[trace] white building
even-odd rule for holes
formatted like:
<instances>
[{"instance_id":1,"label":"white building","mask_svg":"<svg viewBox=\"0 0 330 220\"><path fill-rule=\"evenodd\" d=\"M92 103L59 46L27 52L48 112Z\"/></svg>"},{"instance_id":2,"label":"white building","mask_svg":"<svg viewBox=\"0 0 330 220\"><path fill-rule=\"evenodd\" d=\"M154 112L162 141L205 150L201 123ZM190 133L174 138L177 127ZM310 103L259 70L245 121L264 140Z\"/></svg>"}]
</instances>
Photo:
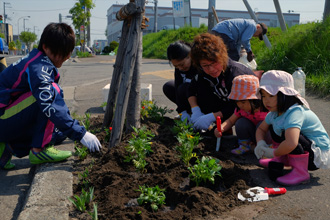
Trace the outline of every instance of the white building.
<instances>
[{"instance_id":1,"label":"white building","mask_svg":"<svg viewBox=\"0 0 330 220\"><path fill-rule=\"evenodd\" d=\"M157 7L157 31L168 28L179 27L177 26L183 27L185 23L189 23L189 18L173 18L172 7ZM121 34L122 25L123 21L118 21L116 18L116 13L125 5L112 5L107 12L107 36L108 42L115 41L119 41ZM260 23L265 23L269 27L280 27L280 25L277 14L274 12L257 12L256 15ZM198 27L202 24L208 25L208 9L191 9L192 17L192 27ZM222 20L234 18L241 18L250 19L251 17L248 11L222 10L216 10L219 20ZM154 32L154 11L152 6L146 6L145 9L146 9L145 16L151 20L147 23L148 27L142 31L144 34ZM283 13L286 24L290 27L294 25L299 24L300 18L300 14L296 13Z\"/></svg>"}]
</instances>

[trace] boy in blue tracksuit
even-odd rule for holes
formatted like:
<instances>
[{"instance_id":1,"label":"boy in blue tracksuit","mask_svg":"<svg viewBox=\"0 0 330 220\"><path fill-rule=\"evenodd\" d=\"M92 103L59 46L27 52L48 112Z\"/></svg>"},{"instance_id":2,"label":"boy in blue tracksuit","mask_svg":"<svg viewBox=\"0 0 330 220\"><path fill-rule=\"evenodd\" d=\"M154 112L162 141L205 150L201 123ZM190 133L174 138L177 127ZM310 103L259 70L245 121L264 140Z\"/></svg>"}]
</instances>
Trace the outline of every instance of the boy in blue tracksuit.
<instances>
[{"instance_id":1,"label":"boy in blue tracksuit","mask_svg":"<svg viewBox=\"0 0 330 220\"><path fill-rule=\"evenodd\" d=\"M33 50L26 56L11 65L0 73L0 167L7 169L13 168L15 165L10 162L12 155L19 157L23 157L29 155L30 162L33 164L61 161L71 156L71 151L60 151L49 145L55 127L60 130L63 134L73 140L79 141L91 151L99 151L101 146L96 136L86 131L84 127L79 125L77 120L72 119L63 98L63 92L58 83L60 77L58 70L62 65L70 56L75 44L75 36L71 27L63 23L50 23L43 31L38 48Z\"/></svg>"}]
</instances>

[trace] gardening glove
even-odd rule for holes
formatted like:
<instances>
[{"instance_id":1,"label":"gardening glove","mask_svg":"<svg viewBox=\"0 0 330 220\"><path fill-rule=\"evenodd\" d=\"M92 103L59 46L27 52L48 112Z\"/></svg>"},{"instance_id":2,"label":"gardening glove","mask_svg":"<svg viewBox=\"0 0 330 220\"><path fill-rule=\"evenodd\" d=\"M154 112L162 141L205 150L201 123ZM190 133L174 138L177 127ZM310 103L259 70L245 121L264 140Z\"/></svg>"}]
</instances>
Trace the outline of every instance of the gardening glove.
<instances>
[{"instance_id":1,"label":"gardening glove","mask_svg":"<svg viewBox=\"0 0 330 220\"><path fill-rule=\"evenodd\" d=\"M190 123L189 122L191 118L190 114L188 114L186 110L180 113L181 115L181 121L185 121L186 119L186 123Z\"/></svg>"},{"instance_id":2,"label":"gardening glove","mask_svg":"<svg viewBox=\"0 0 330 220\"><path fill-rule=\"evenodd\" d=\"M102 146L101 145L99 141L95 135L87 131L86 133L80 141L83 145L87 147L90 151L91 152L99 151Z\"/></svg>"},{"instance_id":3,"label":"gardening glove","mask_svg":"<svg viewBox=\"0 0 330 220\"><path fill-rule=\"evenodd\" d=\"M200 130L208 130L208 129L212 123L213 122L217 119L215 118L213 113L208 113L210 114L204 115L202 116L198 118L198 119L194 124L194 128Z\"/></svg>"},{"instance_id":4,"label":"gardening glove","mask_svg":"<svg viewBox=\"0 0 330 220\"><path fill-rule=\"evenodd\" d=\"M206 115L202 113L200 107L198 106L194 107L192 109L191 121L190 119L191 123L195 123L201 116Z\"/></svg>"},{"instance_id":5,"label":"gardening glove","mask_svg":"<svg viewBox=\"0 0 330 220\"><path fill-rule=\"evenodd\" d=\"M254 55L252 51L249 51L247 54L247 59L250 63L254 58Z\"/></svg>"},{"instance_id":6,"label":"gardening glove","mask_svg":"<svg viewBox=\"0 0 330 220\"><path fill-rule=\"evenodd\" d=\"M256 154L257 159L259 159L263 157L272 158L274 157L274 149L270 148L269 147L267 144L264 140L259 140L261 141L258 141L256 148L254 150L255 156Z\"/></svg>"}]
</instances>

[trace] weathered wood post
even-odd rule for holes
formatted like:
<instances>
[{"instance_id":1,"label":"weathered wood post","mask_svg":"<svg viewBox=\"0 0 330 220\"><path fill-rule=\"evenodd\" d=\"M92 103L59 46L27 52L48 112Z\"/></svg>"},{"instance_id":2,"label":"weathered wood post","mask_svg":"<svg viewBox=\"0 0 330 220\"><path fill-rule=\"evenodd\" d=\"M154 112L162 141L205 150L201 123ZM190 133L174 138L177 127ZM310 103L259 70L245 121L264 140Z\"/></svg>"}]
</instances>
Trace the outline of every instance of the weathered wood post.
<instances>
[{"instance_id":1,"label":"weathered wood post","mask_svg":"<svg viewBox=\"0 0 330 220\"><path fill-rule=\"evenodd\" d=\"M136 110L139 100L136 94L140 94L136 90L140 88L139 77L139 64L136 64L136 61L142 51L138 49L140 45L140 41L142 36L141 25L143 16L141 15L144 10L145 0L135 0L136 12L133 14L127 14L128 10L124 11L124 15L128 15L125 19L125 21L130 19L129 28L128 33L125 40L126 41L125 50L122 54L121 58L117 57L116 59L123 59L117 62L122 62L122 67L119 74L118 78L120 78L120 83L116 82L119 86L118 93L116 97L108 97L112 99L116 98L116 103L112 126L112 130L110 139L109 148L116 146L121 140L128 104L130 94L132 94L132 100L136 100L129 103L135 106L134 107ZM133 91L131 91L131 84L133 76L133 72L135 72L134 79L139 81L133 86ZM138 119L135 118L134 121L138 121L140 117L138 114ZM111 107L113 110L113 106L109 106L108 102L107 109ZM113 84L114 80L113 78L111 84ZM126 125L130 127L132 125L128 124ZM134 113L133 117L137 116ZM118 48L118 50L122 48ZM115 65L115 69L117 68ZM110 90L109 93L110 96Z\"/></svg>"}]
</instances>

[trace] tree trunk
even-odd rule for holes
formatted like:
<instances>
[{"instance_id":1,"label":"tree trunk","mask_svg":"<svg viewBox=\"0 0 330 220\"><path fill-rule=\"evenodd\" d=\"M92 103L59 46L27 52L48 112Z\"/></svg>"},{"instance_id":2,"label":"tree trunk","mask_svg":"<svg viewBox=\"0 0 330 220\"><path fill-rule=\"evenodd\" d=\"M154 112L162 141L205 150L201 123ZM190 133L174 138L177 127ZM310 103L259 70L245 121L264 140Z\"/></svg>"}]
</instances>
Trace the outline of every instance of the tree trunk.
<instances>
[{"instance_id":1,"label":"tree trunk","mask_svg":"<svg viewBox=\"0 0 330 220\"><path fill-rule=\"evenodd\" d=\"M133 74L133 70L136 69L135 66L136 59L141 51L138 49L139 45L139 41L141 37L141 31L142 13L144 9L145 1L143 0L136 0L136 4L138 11L132 18L129 29L128 37L129 41L125 50L123 60L124 58L119 91L116 103L114 118L112 126L111 139L110 137L109 149L115 146L120 142L122 135L123 128L125 120L125 116L127 111L128 101L131 87L131 83Z\"/></svg>"}]
</instances>

